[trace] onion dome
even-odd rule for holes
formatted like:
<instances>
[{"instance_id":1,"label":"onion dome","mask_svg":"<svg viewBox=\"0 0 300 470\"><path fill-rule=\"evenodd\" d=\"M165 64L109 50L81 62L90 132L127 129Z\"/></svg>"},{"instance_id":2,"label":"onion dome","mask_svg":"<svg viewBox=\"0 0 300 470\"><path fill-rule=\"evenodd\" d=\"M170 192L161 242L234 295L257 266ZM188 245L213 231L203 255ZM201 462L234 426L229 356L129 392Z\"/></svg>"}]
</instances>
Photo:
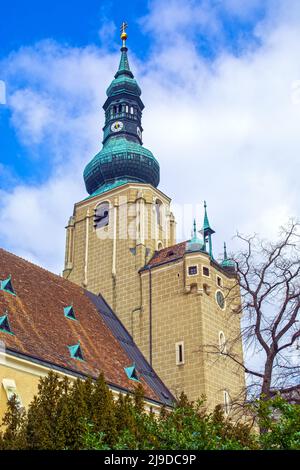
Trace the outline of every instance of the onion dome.
<instances>
[{"instance_id":1,"label":"onion dome","mask_svg":"<svg viewBox=\"0 0 300 470\"><path fill-rule=\"evenodd\" d=\"M126 43L127 38L126 29L127 25L123 22L121 38L122 42L120 64L112 82L107 90L107 98L103 106L105 113L105 124L103 128L103 146L100 152L89 162L84 171L84 179L87 191L91 195L98 194L110 188L129 182L137 182L149 184L157 188L160 178L160 171L159 164L151 152L143 146L142 137L143 128L141 122L144 105L140 98L141 90L136 81L129 65Z\"/></svg>"},{"instance_id":2,"label":"onion dome","mask_svg":"<svg viewBox=\"0 0 300 470\"><path fill-rule=\"evenodd\" d=\"M186 252L192 252L201 251L205 251L205 246L202 240L201 240L197 237L197 233L196 222L194 219L193 234L193 238L192 236L191 240L187 241L186 246Z\"/></svg>"},{"instance_id":3,"label":"onion dome","mask_svg":"<svg viewBox=\"0 0 300 470\"><path fill-rule=\"evenodd\" d=\"M227 252L226 244L224 241L224 258L222 262L221 261L221 266L228 269L235 270L236 265L234 261L230 259L228 259Z\"/></svg>"}]
</instances>

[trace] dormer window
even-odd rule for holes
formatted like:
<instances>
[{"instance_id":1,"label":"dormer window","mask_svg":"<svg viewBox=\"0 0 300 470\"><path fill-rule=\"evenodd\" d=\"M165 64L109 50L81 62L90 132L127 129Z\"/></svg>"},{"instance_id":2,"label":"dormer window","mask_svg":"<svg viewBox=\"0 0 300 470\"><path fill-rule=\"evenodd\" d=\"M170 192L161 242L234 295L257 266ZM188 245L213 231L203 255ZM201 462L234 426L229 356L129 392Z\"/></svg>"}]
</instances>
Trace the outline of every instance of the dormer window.
<instances>
[{"instance_id":1,"label":"dormer window","mask_svg":"<svg viewBox=\"0 0 300 470\"><path fill-rule=\"evenodd\" d=\"M64 313L65 317L72 320L76 320L75 312L73 307L71 304L70 306L64 307Z\"/></svg>"},{"instance_id":2,"label":"dormer window","mask_svg":"<svg viewBox=\"0 0 300 470\"><path fill-rule=\"evenodd\" d=\"M7 292L15 296L16 294L13 287L11 279L11 277L10 275L7 279L3 280L0 281L0 290Z\"/></svg>"},{"instance_id":3,"label":"dormer window","mask_svg":"<svg viewBox=\"0 0 300 470\"><path fill-rule=\"evenodd\" d=\"M103 202L97 206L95 210L94 221L94 225L95 229L103 228L104 227L109 225L109 203L107 202Z\"/></svg>"},{"instance_id":4,"label":"dormer window","mask_svg":"<svg viewBox=\"0 0 300 470\"><path fill-rule=\"evenodd\" d=\"M133 366L125 367L124 369L127 376L130 380L136 381L140 381L137 373L135 364L131 365Z\"/></svg>"},{"instance_id":5,"label":"dormer window","mask_svg":"<svg viewBox=\"0 0 300 470\"><path fill-rule=\"evenodd\" d=\"M82 361L84 360L82 350L80 344L80 342L77 343L77 344L69 346L68 347L71 358L76 359Z\"/></svg>"},{"instance_id":6,"label":"dormer window","mask_svg":"<svg viewBox=\"0 0 300 470\"><path fill-rule=\"evenodd\" d=\"M6 311L4 315L0 317L0 331L3 332L11 334L13 334L11 330L11 329L8 318L8 314Z\"/></svg>"}]
</instances>

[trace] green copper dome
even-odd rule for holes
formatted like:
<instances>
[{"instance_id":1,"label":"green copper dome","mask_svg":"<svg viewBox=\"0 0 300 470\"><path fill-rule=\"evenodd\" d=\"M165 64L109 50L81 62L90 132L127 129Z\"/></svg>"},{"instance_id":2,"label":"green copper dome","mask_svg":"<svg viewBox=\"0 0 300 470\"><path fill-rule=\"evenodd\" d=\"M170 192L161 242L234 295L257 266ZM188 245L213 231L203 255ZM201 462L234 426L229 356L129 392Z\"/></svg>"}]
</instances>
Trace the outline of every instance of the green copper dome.
<instances>
[{"instance_id":1,"label":"green copper dome","mask_svg":"<svg viewBox=\"0 0 300 470\"><path fill-rule=\"evenodd\" d=\"M232 270L235 270L236 266L236 264L233 259L228 259L226 243L224 241L224 257L222 263L221 261L221 266L224 268L228 268Z\"/></svg>"},{"instance_id":2,"label":"green copper dome","mask_svg":"<svg viewBox=\"0 0 300 470\"><path fill-rule=\"evenodd\" d=\"M198 238L197 233L196 221L194 219L193 230L193 236L190 240L186 242L186 252L190 252L205 251L205 246L203 242L203 241Z\"/></svg>"},{"instance_id":3,"label":"green copper dome","mask_svg":"<svg viewBox=\"0 0 300 470\"><path fill-rule=\"evenodd\" d=\"M123 43L119 68L107 90L107 99L103 106L105 113L105 124L103 128L103 148L88 164L84 171L84 178L87 191L90 195L99 194L106 188L116 187L125 182L139 182L152 185L155 187L159 184L160 174L159 164L150 151L143 147L142 138L143 127L141 123L142 113L144 106L141 100L141 91L130 69L128 60L126 43L127 35L122 34Z\"/></svg>"},{"instance_id":4,"label":"green copper dome","mask_svg":"<svg viewBox=\"0 0 300 470\"><path fill-rule=\"evenodd\" d=\"M118 180L122 180L126 179L126 182L132 181L152 184L155 188L159 182L159 164L150 151L139 144L128 140L124 137L113 137L106 142L102 149L92 160L86 167L84 171L84 178L86 185L87 191L91 194L95 192L103 185Z\"/></svg>"}]
</instances>

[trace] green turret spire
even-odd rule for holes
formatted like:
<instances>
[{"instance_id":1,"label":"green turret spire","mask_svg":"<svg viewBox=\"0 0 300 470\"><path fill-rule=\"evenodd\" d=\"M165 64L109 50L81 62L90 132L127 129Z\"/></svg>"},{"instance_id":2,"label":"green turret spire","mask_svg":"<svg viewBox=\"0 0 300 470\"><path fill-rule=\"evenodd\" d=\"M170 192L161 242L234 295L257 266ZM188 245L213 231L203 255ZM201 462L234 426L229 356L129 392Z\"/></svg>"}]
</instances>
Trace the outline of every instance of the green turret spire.
<instances>
[{"instance_id":1,"label":"green turret spire","mask_svg":"<svg viewBox=\"0 0 300 470\"><path fill-rule=\"evenodd\" d=\"M193 226L193 238L196 239L197 237L197 232L196 223L196 219L194 219Z\"/></svg>"},{"instance_id":2,"label":"green turret spire","mask_svg":"<svg viewBox=\"0 0 300 470\"><path fill-rule=\"evenodd\" d=\"M224 258L221 264L222 267L227 268L235 268L235 262L232 260L228 259L226 243L224 241Z\"/></svg>"},{"instance_id":3,"label":"green turret spire","mask_svg":"<svg viewBox=\"0 0 300 470\"><path fill-rule=\"evenodd\" d=\"M194 218L193 227L193 234L191 240L188 241L186 245L186 251L205 251L205 248L203 244L202 240L199 239L197 235L197 230L196 221Z\"/></svg>"},{"instance_id":4,"label":"green turret spire","mask_svg":"<svg viewBox=\"0 0 300 470\"><path fill-rule=\"evenodd\" d=\"M115 78L117 78L122 75L126 75L132 78L134 77L133 74L130 69L129 62L127 54L128 49L126 48L128 47L122 47L121 50L121 55L120 62L118 70L115 75Z\"/></svg>"},{"instance_id":5,"label":"green turret spire","mask_svg":"<svg viewBox=\"0 0 300 470\"><path fill-rule=\"evenodd\" d=\"M211 258L213 259L212 246L212 240L211 235L216 232L210 227L210 225L207 213L207 205L205 200L204 203L204 218L203 227L201 231L205 248L206 252L207 251L206 247L208 242L208 252Z\"/></svg>"},{"instance_id":6,"label":"green turret spire","mask_svg":"<svg viewBox=\"0 0 300 470\"><path fill-rule=\"evenodd\" d=\"M226 242L224 242L224 260L227 260L228 259L227 254Z\"/></svg>"},{"instance_id":7,"label":"green turret spire","mask_svg":"<svg viewBox=\"0 0 300 470\"><path fill-rule=\"evenodd\" d=\"M210 224L208 219L207 210L207 204L205 200L204 203L204 208L205 212L204 217L204 221L202 230L204 231L205 230L211 230L213 234L215 232L211 229Z\"/></svg>"},{"instance_id":8,"label":"green turret spire","mask_svg":"<svg viewBox=\"0 0 300 470\"><path fill-rule=\"evenodd\" d=\"M121 75L126 75L133 79L133 74L130 69L127 53L128 49L126 46L127 35L126 31L127 27L127 23L123 22L121 28L121 38L123 42L122 44L121 51L121 56L118 70L116 74L115 73L115 78L117 78Z\"/></svg>"}]
</instances>

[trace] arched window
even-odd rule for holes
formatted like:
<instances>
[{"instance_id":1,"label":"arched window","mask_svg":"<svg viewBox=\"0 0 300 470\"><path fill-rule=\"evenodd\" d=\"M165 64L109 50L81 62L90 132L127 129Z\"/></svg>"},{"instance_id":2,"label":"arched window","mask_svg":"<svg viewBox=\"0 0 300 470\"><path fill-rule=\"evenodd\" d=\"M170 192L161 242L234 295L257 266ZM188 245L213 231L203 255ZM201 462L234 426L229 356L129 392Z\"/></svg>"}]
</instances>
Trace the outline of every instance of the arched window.
<instances>
[{"instance_id":1,"label":"arched window","mask_svg":"<svg viewBox=\"0 0 300 470\"><path fill-rule=\"evenodd\" d=\"M134 110L132 106L130 108L130 114L133 114L134 112Z\"/></svg>"},{"instance_id":2,"label":"arched window","mask_svg":"<svg viewBox=\"0 0 300 470\"><path fill-rule=\"evenodd\" d=\"M94 227L97 229L107 226L109 223L109 203L107 202L103 202L98 205L95 209L94 220Z\"/></svg>"},{"instance_id":3,"label":"arched window","mask_svg":"<svg viewBox=\"0 0 300 470\"><path fill-rule=\"evenodd\" d=\"M115 115L117 111L117 107L115 106L113 106L113 114Z\"/></svg>"},{"instance_id":4,"label":"arched window","mask_svg":"<svg viewBox=\"0 0 300 470\"><path fill-rule=\"evenodd\" d=\"M227 352L226 349L226 340L225 335L223 331L220 331L219 334L219 349L221 354L225 354Z\"/></svg>"},{"instance_id":5,"label":"arched window","mask_svg":"<svg viewBox=\"0 0 300 470\"><path fill-rule=\"evenodd\" d=\"M157 250L159 250L163 249L163 244L160 240L157 245Z\"/></svg>"},{"instance_id":6,"label":"arched window","mask_svg":"<svg viewBox=\"0 0 300 470\"><path fill-rule=\"evenodd\" d=\"M162 208L163 206L161 201L157 199L155 203L156 216L156 220L158 225L162 225Z\"/></svg>"},{"instance_id":7,"label":"arched window","mask_svg":"<svg viewBox=\"0 0 300 470\"><path fill-rule=\"evenodd\" d=\"M126 105L125 110L128 115L129 112L129 107L130 106Z\"/></svg>"},{"instance_id":8,"label":"arched window","mask_svg":"<svg viewBox=\"0 0 300 470\"><path fill-rule=\"evenodd\" d=\"M230 396L227 390L225 390L223 391L224 403L224 413L227 417L230 412L231 405L231 401Z\"/></svg>"},{"instance_id":9,"label":"arched window","mask_svg":"<svg viewBox=\"0 0 300 470\"><path fill-rule=\"evenodd\" d=\"M121 103L118 107L118 113L122 113L122 106Z\"/></svg>"}]
</instances>

